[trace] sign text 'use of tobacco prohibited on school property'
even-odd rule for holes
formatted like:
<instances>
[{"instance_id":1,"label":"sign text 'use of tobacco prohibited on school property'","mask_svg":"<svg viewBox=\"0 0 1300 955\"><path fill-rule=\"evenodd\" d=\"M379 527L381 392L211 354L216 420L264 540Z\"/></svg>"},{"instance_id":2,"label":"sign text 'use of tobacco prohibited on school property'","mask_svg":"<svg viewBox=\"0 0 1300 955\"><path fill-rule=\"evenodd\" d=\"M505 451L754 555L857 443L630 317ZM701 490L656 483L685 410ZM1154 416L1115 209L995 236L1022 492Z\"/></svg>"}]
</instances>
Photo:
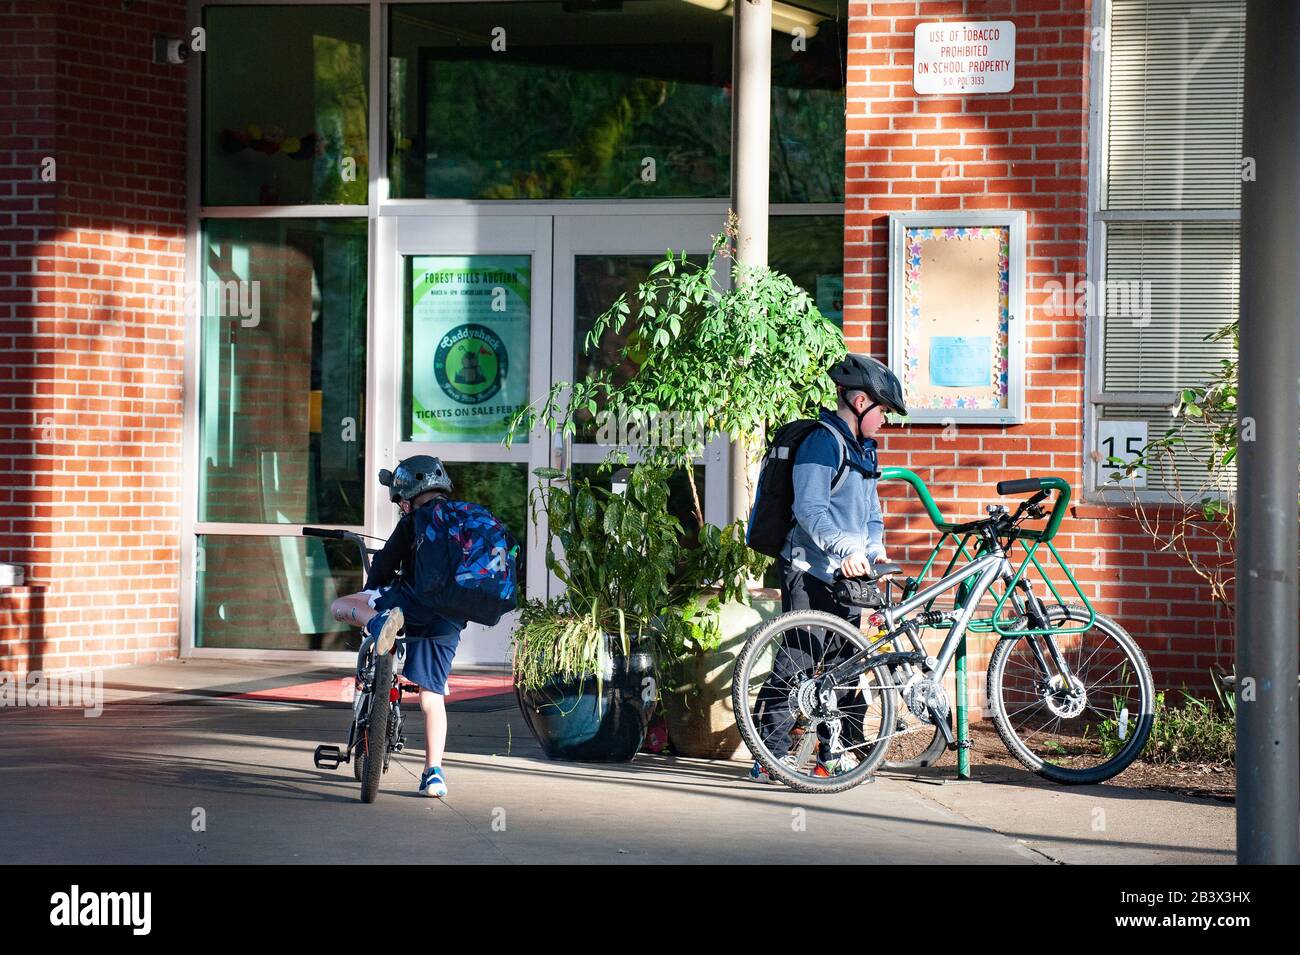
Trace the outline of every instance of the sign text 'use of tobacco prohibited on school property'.
<instances>
[{"instance_id":1,"label":"sign text 'use of tobacco prohibited on school property'","mask_svg":"<svg viewBox=\"0 0 1300 955\"><path fill-rule=\"evenodd\" d=\"M1015 24L1010 21L988 21L984 22L930 22L917 25L914 37L914 89L919 94L1001 93L1013 90L1015 74Z\"/></svg>"}]
</instances>

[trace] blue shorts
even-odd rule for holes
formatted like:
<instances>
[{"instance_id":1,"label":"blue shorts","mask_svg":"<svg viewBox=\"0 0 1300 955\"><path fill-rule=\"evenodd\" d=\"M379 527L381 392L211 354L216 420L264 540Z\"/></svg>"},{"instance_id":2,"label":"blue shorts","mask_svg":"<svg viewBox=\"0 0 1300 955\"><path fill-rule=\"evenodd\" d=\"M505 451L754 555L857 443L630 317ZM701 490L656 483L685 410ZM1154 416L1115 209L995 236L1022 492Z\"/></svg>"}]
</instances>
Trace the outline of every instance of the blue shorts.
<instances>
[{"instance_id":1,"label":"blue shorts","mask_svg":"<svg viewBox=\"0 0 1300 955\"><path fill-rule=\"evenodd\" d=\"M409 637L405 640L406 650L406 660L402 671L405 678L423 689L445 696L448 691L448 680L459 639L458 635L451 638Z\"/></svg>"}]
</instances>

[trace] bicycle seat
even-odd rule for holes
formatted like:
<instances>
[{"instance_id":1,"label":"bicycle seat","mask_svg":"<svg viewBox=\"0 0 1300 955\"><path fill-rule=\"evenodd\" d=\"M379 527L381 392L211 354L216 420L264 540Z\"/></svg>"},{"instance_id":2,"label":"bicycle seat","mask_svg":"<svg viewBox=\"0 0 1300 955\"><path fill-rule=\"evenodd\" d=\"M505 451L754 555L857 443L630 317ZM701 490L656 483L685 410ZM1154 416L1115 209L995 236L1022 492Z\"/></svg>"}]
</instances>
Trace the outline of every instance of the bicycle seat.
<instances>
[{"instance_id":1,"label":"bicycle seat","mask_svg":"<svg viewBox=\"0 0 1300 955\"><path fill-rule=\"evenodd\" d=\"M899 565L895 563L886 563L882 562L873 564L871 577L872 579L894 574L898 574L903 572L903 568Z\"/></svg>"},{"instance_id":2,"label":"bicycle seat","mask_svg":"<svg viewBox=\"0 0 1300 955\"><path fill-rule=\"evenodd\" d=\"M877 609L885 606L887 602L885 596L877 587L873 578L864 577L848 578L837 575L832 586L832 592L839 602L850 606Z\"/></svg>"}]
</instances>

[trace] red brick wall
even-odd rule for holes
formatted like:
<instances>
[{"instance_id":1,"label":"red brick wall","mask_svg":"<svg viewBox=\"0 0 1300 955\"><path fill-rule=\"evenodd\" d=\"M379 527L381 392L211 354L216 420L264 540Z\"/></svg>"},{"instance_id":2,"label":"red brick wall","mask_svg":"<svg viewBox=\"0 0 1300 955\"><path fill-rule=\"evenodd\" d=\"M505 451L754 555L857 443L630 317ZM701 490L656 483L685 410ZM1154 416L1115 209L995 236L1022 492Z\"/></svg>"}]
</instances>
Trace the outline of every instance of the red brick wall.
<instances>
[{"instance_id":1,"label":"red brick wall","mask_svg":"<svg viewBox=\"0 0 1300 955\"><path fill-rule=\"evenodd\" d=\"M6 452L0 460L0 559L24 565L26 586L0 590L0 668L19 671L128 664L177 655L183 329L180 308L184 261L184 77L181 69L152 64L152 37L183 33L184 5L180 0L121 2L0 2L0 168L0 245L5 263L0 278L0 433ZM55 181L41 181L41 161L55 159Z\"/></svg>"},{"instance_id":2,"label":"red brick wall","mask_svg":"<svg viewBox=\"0 0 1300 955\"><path fill-rule=\"evenodd\" d=\"M1026 422L1014 427L922 426L887 430L881 441L881 463L912 468L926 480L945 514L969 519L982 515L982 505L1000 500L992 487L998 480L1050 472L1072 481L1079 501L1083 484L1084 318L1048 315L1046 283L1087 274L1087 146L1091 18L1090 0L991 0L987 2L873 2L850 3L846 141L845 331L850 347L886 358L888 334L888 213L902 211L1016 209L1027 212ZM1128 511L1078 503L1070 512L1056 542L1098 609L1117 617L1145 649L1161 687L1208 687L1208 667L1231 661L1231 622L1209 599L1192 571L1176 557L1157 553ZM913 34L918 22L943 19L1012 20L1017 27L1016 86L1008 95L918 96L912 88ZM884 490L890 555L917 569L935 540L927 522L902 485ZM981 673L987 646L973 647Z\"/></svg>"}]
</instances>

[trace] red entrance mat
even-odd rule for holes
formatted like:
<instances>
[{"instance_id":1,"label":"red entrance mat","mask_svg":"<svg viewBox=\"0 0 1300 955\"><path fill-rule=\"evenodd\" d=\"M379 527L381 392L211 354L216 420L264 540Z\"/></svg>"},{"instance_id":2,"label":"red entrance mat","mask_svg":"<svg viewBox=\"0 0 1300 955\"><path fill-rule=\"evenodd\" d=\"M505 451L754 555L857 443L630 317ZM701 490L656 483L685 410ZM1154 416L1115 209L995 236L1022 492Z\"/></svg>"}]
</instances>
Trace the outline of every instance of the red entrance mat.
<instances>
[{"instance_id":1,"label":"red entrance mat","mask_svg":"<svg viewBox=\"0 0 1300 955\"><path fill-rule=\"evenodd\" d=\"M228 698L236 699L288 702L351 702L354 698L354 679L349 676L339 678L253 691ZM453 673L449 679L448 701L456 702L510 692L513 687L513 677L508 674L474 674L458 675Z\"/></svg>"}]
</instances>

